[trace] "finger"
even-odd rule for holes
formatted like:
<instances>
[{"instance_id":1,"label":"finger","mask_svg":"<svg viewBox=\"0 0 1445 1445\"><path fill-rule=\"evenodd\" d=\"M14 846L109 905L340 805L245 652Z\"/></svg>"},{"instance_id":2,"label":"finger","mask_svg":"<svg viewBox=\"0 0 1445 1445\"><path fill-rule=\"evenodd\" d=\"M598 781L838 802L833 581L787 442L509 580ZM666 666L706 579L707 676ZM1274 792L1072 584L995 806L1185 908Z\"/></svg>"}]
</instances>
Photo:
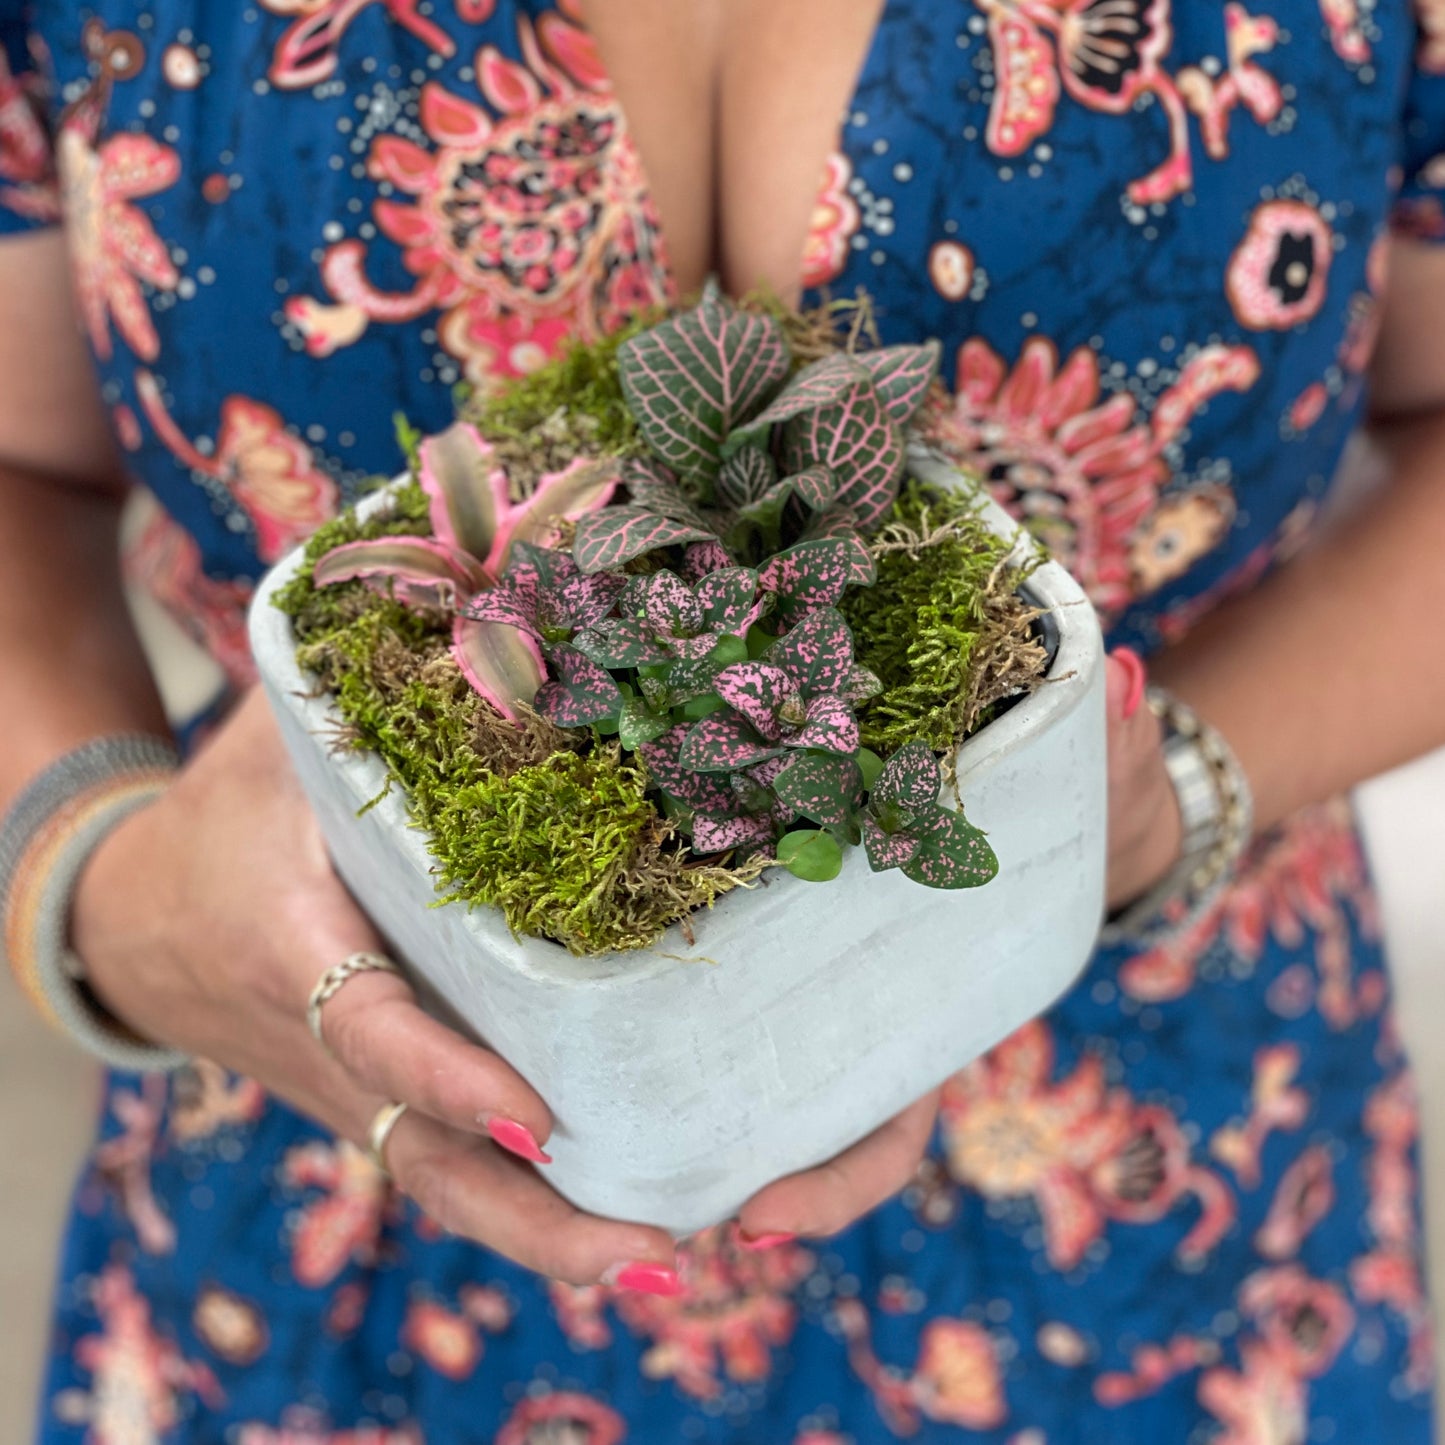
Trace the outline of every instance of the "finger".
<instances>
[{"instance_id":1,"label":"finger","mask_svg":"<svg viewBox=\"0 0 1445 1445\"><path fill-rule=\"evenodd\" d=\"M784 1178L762 1190L745 1204L739 1216L739 1226L750 1239L775 1234L822 1236L834 1234L905 1187L914 1174L926 1148L937 1112L938 1090L934 1090L849 1149L819 1167Z\"/></svg>"},{"instance_id":2,"label":"finger","mask_svg":"<svg viewBox=\"0 0 1445 1445\"><path fill-rule=\"evenodd\" d=\"M425 1013L417 1004L410 986L397 975L371 971L352 978L323 1007L321 1018L323 1040L361 1089L402 1103L448 1126L472 1134L485 1132L499 1145L537 1164L550 1162L541 1147L552 1131L552 1116L540 1096L500 1056L469 1042Z\"/></svg>"},{"instance_id":3,"label":"finger","mask_svg":"<svg viewBox=\"0 0 1445 1445\"><path fill-rule=\"evenodd\" d=\"M1139 712L1144 699L1147 682L1147 674L1144 662L1132 648L1118 647L1108 654L1106 661L1106 694L1108 713L1111 721L1129 721Z\"/></svg>"},{"instance_id":4,"label":"finger","mask_svg":"<svg viewBox=\"0 0 1445 1445\"><path fill-rule=\"evenodd\" d=\"M672 1237L661 1229L599 1218L578 1210L550 1188L539 1174L481 1140L461 1134L425 1116L406 1114L397 1124L387 1148L387 1164L396 1184L445 1230L474 1240L539 1274L580 1286L605 1281L658 1294L677 1294L676 1251Z\"/></svg>"}]
</instances>

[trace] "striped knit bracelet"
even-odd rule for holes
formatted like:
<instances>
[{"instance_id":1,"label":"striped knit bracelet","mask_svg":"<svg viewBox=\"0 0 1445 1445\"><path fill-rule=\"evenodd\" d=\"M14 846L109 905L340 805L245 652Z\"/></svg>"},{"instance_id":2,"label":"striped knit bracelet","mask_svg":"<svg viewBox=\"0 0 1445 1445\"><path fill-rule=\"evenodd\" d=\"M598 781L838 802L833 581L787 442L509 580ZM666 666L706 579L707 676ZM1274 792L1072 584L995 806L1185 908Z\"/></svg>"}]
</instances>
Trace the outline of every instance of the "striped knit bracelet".
<instances>
[{"instance_id":1,"label":"striped knit bracelet","mask_svg":"<svg viewBox=\"0 0 1445 1445\"><path fill-rule=\"evenodd\" d=\"M3 952L25 995L50 1024L110 1067L133 1071L171 1070L186 1062L184 1056L138 1039L100 1007L83 980L84 969L69 947L69 923L75 890L85 865L105 837L126 818L164 792L178 766L178 754L169 743L149 735L127 734L97 738L55 761L23 790L0 825L0 914L3 920Z\"/></svg>"}]
</instances>

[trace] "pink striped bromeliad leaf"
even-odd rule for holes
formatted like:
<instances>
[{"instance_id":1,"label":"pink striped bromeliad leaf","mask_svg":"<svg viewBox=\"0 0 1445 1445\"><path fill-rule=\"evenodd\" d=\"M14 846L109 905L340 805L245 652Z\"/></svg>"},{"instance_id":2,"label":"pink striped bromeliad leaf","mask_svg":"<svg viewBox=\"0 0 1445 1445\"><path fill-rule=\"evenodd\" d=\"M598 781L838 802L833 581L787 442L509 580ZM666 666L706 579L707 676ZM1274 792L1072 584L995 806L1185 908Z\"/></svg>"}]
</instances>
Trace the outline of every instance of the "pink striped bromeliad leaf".
<instances>
[{"instance_id":1,"label":"pink striped bromeliad leaf","mask_svg":"<svg viewBox=\"0 0 1445 1445\"><path fill-rule=\"evenodd\" d=\"M473 558L430 538L396 536L345 543L324 553L313 566L312 581L317 587L358 580L381 592L391 591L398 600L409 606L455 606L457 601L484 586L488 578Z\"/></svg>"},{"instance_id":2,"label":"pink striped bromeliad leaf","mask_svg":"<svg viewBox=\"0 0 1445 1445\"><path fill-rule=\"evenodd\" d=\"M519 704L532 704L547 674L537 641L521 628L506 623L458 616L453 627L453 657L469 684L504 716L513 721L517 720Z\"/></svg>"},{"instance_id":3,"label":"pink striped bromeliad leaf","mask_svg":"<svg viewBox=\"0 0 1445 1445\"><path fill-rule=\"evenodd\" d=\"M519 541L550 547L560 538L560 523L578 519L607 505L620 481L620 467L614 462L578 458L561 471L545 475L531 496L518 503L511 502L506 471L494 461L494 449L471 424L459 422L420 443L420 483L428 497L433 530L438 542L476 559L492 577L500 576L507 566L512 546Z\"/></svg>"},{"instance_id":4,"label":"pink striped bromeliad leaf","mask_svg":"<svg viewBox=\"0 0 1445 1445\"><path fill-rule=\"evenodd\" d=\"M650 450L684 479L710 488L720 469L723 447L730 434L762 409L790 372L790 356L781 326L773 317L740 310L724 300L715 284L710 283L700 305L636 336L619 348L618 365L624 396Z\"/></svg>"}]
</instances>

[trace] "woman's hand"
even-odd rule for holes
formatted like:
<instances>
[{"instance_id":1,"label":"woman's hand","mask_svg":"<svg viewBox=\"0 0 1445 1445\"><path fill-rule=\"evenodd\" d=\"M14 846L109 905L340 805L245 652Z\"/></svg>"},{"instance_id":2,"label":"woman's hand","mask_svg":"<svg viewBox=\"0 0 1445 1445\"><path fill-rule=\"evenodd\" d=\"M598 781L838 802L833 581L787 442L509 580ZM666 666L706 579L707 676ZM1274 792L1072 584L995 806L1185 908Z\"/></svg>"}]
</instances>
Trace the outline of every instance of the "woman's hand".
<instances>
[{"instance_id":1,"label":"woman's hand","mask_svg":"<svg viewBox=\"0 0 1445 1445\"><path fill-rule=\"evenodd\" d=\"M1175 791L1164 764L1161 724L1144 702L1145 666L1134 651L1119 647L1107 659L1109 863L1107 881L1107 903L1111 911L1138 898L1167 874L1178 858L1182 840L1182 825Z\"/></svg>"},{"instance_id":2,"label":"woman's hand","mask_svg":"<svg viewBox=\"0 0 1445 1445\"><path fill-rule=\"evenodd\" d=\"M541 1175L492 1140L528 1154L548 1137L552 1121L543 1100L499 1057L470 1043L424 1014L401 978L375 971L352 978L324 1007L323 1026L330 1054L313 1040L304 1022L308 995L322 973L354 951L379 949L380 941L333 872L312 812L295 778L265 700L253 693L156 804L132 816L103 843L82 877L74 917L74 941L99 1000L138 1033L250 1076L342 1137L361 1144L378 1109L393 1099L409 1104L388 1145L387 1161L398 1186L446 1230L468 1236L543 1274L578 1284L602 1280L663 1293L676 1291L673 1242L664 1231L583 1215L550 1189Z\"/></svg>"},{"instance_id":3,"label":"woman's hand","mask_svg":"<svg viewBox=\"0 0 1445 1445\"><path fill-rule=\"evenodd\" d=\"M1111 909L1140 895L1167 873L1179 853L1181 826L1175 792L1165 769L1160 724L1144 703L1144 665L1133 652L1121 648L1107 658L1109 821L1108 903ZM760 1248L799 1235L831 1235L905 1187L913 1177L933 1131L939 1092L934 1091L841 1155L818 1168L785 1178L760 1191L743 1208L738 1219L743 1242Z\"/></svg>"}]
</instances>

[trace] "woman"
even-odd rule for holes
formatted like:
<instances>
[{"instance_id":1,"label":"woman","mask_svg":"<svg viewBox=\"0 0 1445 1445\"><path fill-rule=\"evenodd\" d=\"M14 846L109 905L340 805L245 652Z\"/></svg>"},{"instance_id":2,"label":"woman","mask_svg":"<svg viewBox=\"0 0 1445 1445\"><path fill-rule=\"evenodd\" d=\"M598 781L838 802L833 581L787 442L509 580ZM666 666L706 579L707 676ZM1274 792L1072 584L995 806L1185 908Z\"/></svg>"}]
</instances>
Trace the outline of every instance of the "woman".
<instances>
[{"instance_id":1,"label":"woman","mask_svg":"<svg viewBox=\"0 0 1445 1445\"><path fill-rule=\"evenodd\" d=\"M873 1445L897 1437L1010 1444L1430 1439L1430 1342L1417 1241L1415 1106L1389 1021L1371 896L1347 806L1329 800L1358 780L1445 740L1442 670L1413 644L1445 543L1445 48L1431 7L1416 22L1400 0L1263 0L1259 11L1165 0L3 0L9 66L0 111L0 503L6 721L2 793L26 798L6 826L27 867L47 846L77 877L70 932L85 988L27 970L26 866L10 870L6 943L29 984L90 1040L122 1027L201 1061L172 1076L112 1075L94 1164L73 1220L39 1436L45 1442ZM453 386L522 372L637 308L696 288L710 271L734 291L868 288L886 341L939 337L956 393L941 439L1034 522L1086 582L1117 644L1153 654L1152 674L1224 738L1252 793L1257 844L1224 893L1156 945L1101 950L1085 979L1050 1013L825 1169L774 1184L722 1228L677 1247L659 1231L576 1215L516 1155L535 1158L550 1128L546 1106L507 1066L421 1016L397 977L374 970L344 979L324 1004L322 1049L306 1031L307 996L339 960L377 941L331 873L263 705L245 695L169 785L154 750L116 753L115 736L165 728L119 598L113 554L117 506L127 478L150 486L168 512L142 537L135 562L238 688L249 679L240 612L258 571L395 465L395 409L429 430L447 422ZM1140 664L1128 649L1111 666L1111 897L1119 905L1170 884L1187 841ZM1393 475L1344 533L1315 525L1366 386ZM66 778L109 828L76 829L34 800Z\"/></svg>"}]
</instances>

